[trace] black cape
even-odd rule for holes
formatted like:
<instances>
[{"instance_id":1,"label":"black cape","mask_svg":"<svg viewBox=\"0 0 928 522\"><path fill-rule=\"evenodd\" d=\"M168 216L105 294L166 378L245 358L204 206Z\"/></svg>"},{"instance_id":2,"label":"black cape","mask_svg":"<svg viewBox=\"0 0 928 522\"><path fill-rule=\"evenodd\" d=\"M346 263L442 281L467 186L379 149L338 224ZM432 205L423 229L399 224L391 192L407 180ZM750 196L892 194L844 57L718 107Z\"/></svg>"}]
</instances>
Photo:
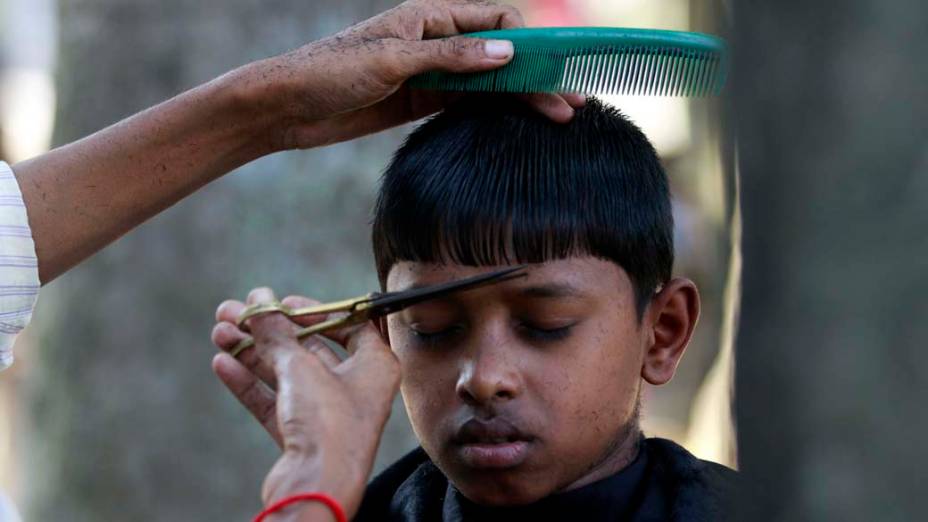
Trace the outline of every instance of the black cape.
<instances>
[{"instance_id":1,"label":"black cape","mask_svg":"<svg viewBox=\"0 0 928 522\"><path fill-rule=\"evenodd\" d=\"M731 518L728 510L738 476L733 470L718 464L698 459L683 448L669 440L651 438L642 440L638 458L628 466L614 475L580 488L548 497L532 505L506 508L489 508L469 502L450 484L421 448L412 451L375 478L368 486L364 499L354 522L470 522L562 520L569 521L630 521L634 522L667 521L723 521Z\"/></svg>"}]
</instances>

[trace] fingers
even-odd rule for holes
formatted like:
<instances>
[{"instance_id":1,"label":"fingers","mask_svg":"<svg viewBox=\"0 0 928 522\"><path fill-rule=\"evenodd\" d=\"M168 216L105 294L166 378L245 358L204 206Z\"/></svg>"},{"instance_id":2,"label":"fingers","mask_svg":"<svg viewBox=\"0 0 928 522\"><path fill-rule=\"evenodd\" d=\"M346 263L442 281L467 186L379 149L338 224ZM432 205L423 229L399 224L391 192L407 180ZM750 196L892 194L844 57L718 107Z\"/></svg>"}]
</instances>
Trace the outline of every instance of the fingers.
<instances>
[{"instance_id":1,"label":"fingers","mask_svg":"<svg viewBox=\"0 0 928 522\"><path fill-rule=\"evenodd\" d=\"M346 373L353 379L360 379L365 387L376 387L391 397L395 394L399 385L400 371L399 363L394 354L374 325L369 322L352 330L347 348L352 355L346 362Z\"/></svg>"},{"instance_id":2,"label":"fingers","mask_svg":"<svg viewBox=\"0 0 928 522\"><path fill-rule=\"evenodd\" d=\"M270 359L275 365L284 364L287 355L300 347L295 336L297 326L281 313L266 313L249 318L246 323L254 339L259 357ZM264 287L251 290L246 301L248 305L270 303L276 300L272 290Z\"/></svg>"},{"instance_id":3,"label":"fingers","mask_svg":"<svg viewBox=\"0 0 928 522\"><path fill-rule=\"evenodd\" d=\"M216 313L217 323L212 330L211 339L214 344L224 351L229 352L242 341L251 337L236 326L237 319L246 307L243 302L228 299L218 307ZM277 389L278 381L270 358L260 356L260 351L253 348L245 350L238 355L239 362L272 389ZM319 357L326 366L331 369L338 365L341 361L337 354L320 339L316 337L311 337L302 341L302 346ZM296 296L290 296L280 301L293 309L318 305L318 301L308 298ZM302 326L308 326L326 320L325 314L315 316L302 316L286 319ZM273 297L272 293L264 293L267 289L258 289L250 294L250 300L254 302L264 302ZM347 337L338 332L328 336L339 343L347 342ZM292 329L292 325L288 325L288 329ZM291 341L287 337L287 345Z\"/></svg>"},{"instance_id":4,"label":"fingers","mask_svg":"<svg viewBox=\"0 0 928 522\"><path fill-rule=\"evenodd\" d=\"M220 353L213 358L212 367L213 371L236 398L258 421L272 437L279 447L283 448L283 442L279 429L276 417L276 395L269 389L249 370L228 354Z\"/></svg>"},{"instance_id":5,"label":"fingers","mask_svg":"<svg viewBox=\"0 0 928 522\"><path fill-rule=\"evenodd\" d=\"M538 111L552 120L558 123L567 123L572 119L575 113L574 107L567 100L567 96L574 102L579 101L572 95L563 95L537 93L535 94L526 94L520 96L524 99Z\"/></svg>"},{"instance_id":6,"label":"fingers","mask_svg":"<svg viewBox=\"0 0 928 522\"><path fill-rule=\"evenodd\" d=\"M486 1L477 2L456 0L437 6L434 11L426 11L423 21L421 37L426 38L432 38L445 37L464 32L472 32L486 30L512 28L524 26L524 20L519 10L512 6Z\"/></svg>"},{"instance_id":7,"label":"fingers","mask_svg":"<svg viewBox=\"0 0 928 522\"><path fill-rule=\"evenodd\" d=\"M320 340L316 338L312 338L309 342L305 343L305 347L311 352L315 354L325 365L328 369L333 369L342 362L332 349L327 346Z\"/></svg>"},{"instance_id":8,"label":"fingers","mask_svg":"<svg viewBox=\"0 0 928 522\"><path fill-rule=\"evenodd\" d=\"M244 303L236 300L225 300L217 308L215 315L216 322L228 322L234 324L236 323L238 317L246 307Z\"/></svg>"},{"instance_id":9,"label":"fingers","mask_svg":"<svg viewBox=\"0 0 928 522\"><path fill-rule=\"evenodd\" d=\"M339 364L341 360L332 349L327 346L320 336L311 336L302 340L301 343L307 350L317 355L330 370ZM293 309L315 306L321 303L316 300L300 296L289 296L280 301L285 305ZM303 326L310 326L328 319L330 316L320 314L313 316L296 316L291 318L291 320ZM340 344L347 342L347 338L341 331L327 332L324 336Z\"/></svg>"},{"instance_id":10,"label":"fingers","mask_svg":"<svg viewBox=\"0 0 928 522\"><path fill-rule=\"evenodd\" d=\"M282 352L299 353L290 351L300 345L296 341L294 324L290 319L278 313L269 313L251 317L248 322L256 342L256 349L243 350L234 366L218 356L214 361L214 368L221 377L225 376L249 385L262 381L273 389L278 389L281 368L278 360ZM353 355L360 351L359 361L372 361L380 365L391 366L397 364L394 355L380 333L370 322L363 325L327 333L326 337L341 344ZM218 323L214 326L211 337L214 344L225 351L229 351L249 336L233 323L246 307L244 303L228 299L219 306L216 313ZM313 354L330 370L335 370L343 360L317 335L303 340L302 345ZM274 301L274 293L268 288L257 288L250 293L247 300L249 305ZM280 301L291 308L302 308L318 305L319 301L299 296L289 296ZM308 326L327 319L325 315L293 317L293 320ZM276 356L267 357L266 352L277 352ZM286 357L286 362L292 361L292 357ZM226 373L220 374L220 369L225 369ZM387 377L393 374L387 370ZM231 388L231 384L224 380Z\"/></svg>"},{"instance_id":11,"label":"fingers","mask_svg":"<svg viewBox=\"0 0 928 522\"><path fill-rule=\"evenodd\" d=\"M301 296L287 296L280 302L293 310L317 306L321 303L317 300ZM336 314L319 314L317 315L302 315L290 317L289 319L300 326L311 326L327 320L334 317ZM336 330L335 332L326 333L326 336L340 343L345 342ZM308 339L314 339L313 336Z\"/></svg>"},{"instance_id":12,"label":"fingers","mask_svg":"<svg viewBox=\"0 0 928 522\"><path fill-rule=\"evenodd\" d=\"M570 93L564 93L559 95L573 108L577 109L581 108L585 106L587 102L587 98L584 94Z\"/></svg>"},{"instance_id":13,"label":"fingers","mask_svg":"<svg viewBox=\"0 0 928 522\"><path fill-rule=\"evenodd\" d=\"M302 296L294 296L290 295L281 300L281 303L292 309L305 308L321 305L320 301ZM326 320L327 316L323 313L318 315L304 315L291 317L290 320L301 326L310 326Z\"/></svg>"},{"instance_id":14,"label":"fingers","mask_svg":"<svg viewBox=\"0 0 928 522\"><path fill-rule=\"evenodd\" d=\"M217 309L216 316L217 323L212 330L211 339L214 345L226 352L231 351L241 341L251 336L243 332L235 325L237 318L246 305L240 301L228 300L221 303ZM273 389L277 389L277 379L274 371L270 363L259 355L255 348L250 348L241 352L238 357L239 362L252 373Z\"/></svg>"},{"instance_id":15,"label":"fingers","mask_svg":"<svg viewBox=\"0 0 928 522\"><path fill-rule=\"evenodd\" d=\"M466 37L452 37L432 40L410 41L395 39L385 40L385 54L394 60L393 67L387 67L387 81L399 83L412 76L431 70L441 70L451 72L472 72L490 70L506 64L511 60L514 52L512 43L505 40L488 40Z\"/></svg>"},{"instance_id":16,"label":"fingers","mask_svg":"<svg viewBox=\"0 0 928 522\"><path fill-rule=\"evenodd\" d=\"M242 364L270 386L276 390L278 382L277 376L286 364L287 356L300 347L295 338L296 325L280 313L268 313L255 316L247 320L246 324L255 342L254 348L248 349L239 354ZM213 328L213 342L226 351L231 350L243 338L240 330L234 324L245 305L237 301L230 300L221 304L217 310L216 317L221 322ZM248 305L268 303L275 301L274 293L268 288L257 288L250 292L246 301ZM227 324L238 330L233 332Z\"/></svg>"},{"instance_id":17,"label":"fingers","mask_svg":"<svg viewBox=\"0 0 928 522\"><path fill-rule=\"evenodd\" d=\"M372 323L365 323L357 327L352 331L346 347L350 353L359 358L367 358L373 356L384 356L388 354L392 359L393 355L390 348Z\"/></svg>"},{"instance_id":18,"label":"fingers","mask_svg":"<svg viewBox=\"0 0 928 522\"><path fill-rule=\"evenodd\" d=\"M216 346L224 351L230 351L243 340L250 337L232 324L227 322L221 322L214 325L211 335L211 340Z\"/></svg>"}]
</instances>

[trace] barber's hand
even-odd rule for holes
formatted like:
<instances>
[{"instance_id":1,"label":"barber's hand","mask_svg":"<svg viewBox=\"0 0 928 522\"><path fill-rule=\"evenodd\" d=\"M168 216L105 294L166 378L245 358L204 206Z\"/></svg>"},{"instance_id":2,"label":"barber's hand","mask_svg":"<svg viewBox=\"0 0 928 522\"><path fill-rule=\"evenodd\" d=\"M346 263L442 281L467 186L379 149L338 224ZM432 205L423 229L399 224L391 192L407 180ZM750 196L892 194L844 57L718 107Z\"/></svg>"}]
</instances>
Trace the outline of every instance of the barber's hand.
<instances>
[{"instance_id":1,"label":"barber's hand","mask_svg":"<svg viewBox=\"0 0 928 522\"><path fill-rule=\"evenodd\" d=\"M285 122L274 139L279 149L307 148L351 139L420 118L440 110L453 94L410 89L402 85L411 76L430 70L468 72L494 69L509 62L513 54L511 43L453 36L460 33L523 26L523 19L515 8L486 0L409 0L393 9L332 36L285 54L246 66L246 70L261 88L262 105L269 104L268 110L283 115ZM565 122L573 118L574 108L584 105L584 98L578 95L537 94L525 96L540 111L556 121Z\"/></svg>"},{"instance_id":2,"label":"barber's hand","mask_svg":"<svg viewBox=\"0 0 928 522\"><path fill-rule=\"evenodd\" d=\"M288 495L309 491L321 491L336 497L351 519L359 506L393 399L398 389L400 374L398 362L373 325L369 324L337 332L329 336L352 354L343 362L317 338L299 342L295 336L297 325L278 312L256 316L247 321L256 346L243 351L237 360L227 353L220 353L213 360L213 370L227 387L267 430L284 452L266 477L261 496L266 505ZM238 301L226 301L219 306L211 340L226 352L248 335L237 328L234 322L246 305ZM271 289L258 288L249 293L247 304L274 301ZM287 297L283 302L293 308L318 304L306 298ZM326 320L325 316L298 319L303 326ZM307 504L298 508L304 511L324 508Z\"/></svg>"}]
</instances>

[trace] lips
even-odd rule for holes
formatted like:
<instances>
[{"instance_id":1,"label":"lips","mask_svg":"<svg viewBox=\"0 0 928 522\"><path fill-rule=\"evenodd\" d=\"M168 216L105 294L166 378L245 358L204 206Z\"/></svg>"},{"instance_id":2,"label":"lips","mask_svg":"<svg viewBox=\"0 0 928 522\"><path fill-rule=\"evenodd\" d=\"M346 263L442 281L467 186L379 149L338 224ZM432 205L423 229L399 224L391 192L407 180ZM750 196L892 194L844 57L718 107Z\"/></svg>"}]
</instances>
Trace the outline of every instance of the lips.
<instances>
[{"instance_id":1,"label":"lips","mask_svg":"<svg viewBox=\"0 0 928 522\"><path fill-rule=\"evenodd\" d=\"M523 432L504 418L497 417L486 421L475 419L470 419L461 426L454 437L455 453L465 465L475 468L498 469L518 466L528 458L530 450L535 438Z\"/></svg>"}]
</instances>

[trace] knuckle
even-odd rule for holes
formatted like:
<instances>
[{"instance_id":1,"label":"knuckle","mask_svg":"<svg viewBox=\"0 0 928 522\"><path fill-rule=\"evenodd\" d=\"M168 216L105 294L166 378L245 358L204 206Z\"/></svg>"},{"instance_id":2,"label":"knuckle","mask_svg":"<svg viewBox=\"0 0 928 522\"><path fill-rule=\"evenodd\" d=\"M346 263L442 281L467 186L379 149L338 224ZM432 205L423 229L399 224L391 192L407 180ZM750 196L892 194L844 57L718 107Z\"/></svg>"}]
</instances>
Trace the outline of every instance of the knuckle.
<instances>
[{"instance_id":1,"label":"knuckle","mask_svg":"<svg viewBox=\"0 0 928 522\"><path fill-rule=\"evenodd\" d=\"M397 377L401 376L401 366L398 360L395 355L390 350L385 351L386 359L384 366L389 373Z\"/></svg>"},{"instance_id":2,"label":"knuckle","mask_svg":"<svg viewBox=\"0 0 928 522\"><path fill-rule=\"evenodd\" d=\"M371 69L380 72L368 78L371 87L377 89L387 88L406 79L409 73L409 64L412 53L410 47L413 43L400 40L391 39L383 42L382 50L376 58L376 66Z\"/></svg>"},{"instance_id":3,"label":"knuckle","mask_svg":"<svg viewBox=\"0 0 928 522\"><path fill-rule=\"evenodd\" d=\"M320 368L323 366L322 362L316 354L311 350L301 350L297 353L293 354L289 361L289 365L294 368L304 371L312 371Z\"/></svg>"},{"instance_id":4,"label":"knuckle","mask_svg":"<svg viewBox=\"0 0 928 522\"><path fill-rule=\"evenodd\" d=\"M253 316L245 322L250 325L252 331L260 335L271 337L288 324L282 313L278 311L266 312ZM255 332L259 330L262 332Z\"/></svg>"},{"instance_id":5,"label":"knuckle","mask_svg":"<svg viewBox=\"0 0 928 522\"><path fill-rule=\"evenodd\" d=\"M399 386L402 375L398 364L393 366L390 366L388 371L389 383L391 389L395 389Z\"/></svg>"},{"instance_id":6,"label":"knuckle","mask_svg":"<svg viewBox=\"0 0 928 522\"><path fill-rule=\"evenodd\" d=\"M280 422L281 431L292 436L284 437L285 441L285 451L292 451L301 454L306 454L312 452L315 448L313 442L306 437L306 434L312 433L314 426L312 426L308 420L301 417L294 416L286 419Z\"/></svg>"},{"instance_id":7,"label":"knuckle","mask_svg":"<svg viewBox=\"0 0 928 522\"><path fill-rule=\"evenodd\" d=\"M274 321L272 317L262 318L258 325L253 325L252 331L254 340L260 352L284 350L291 350L297 344L291 336L292 328L281 318L281 322Z\"/></svg>"},{"instance_id":8,"label":"knuckle","mask_svg":"<svg viewBox=\"0 0 928 522\"><path fill-rule=\"evenodd\" d=\"M315 342L306 347L309 353L315 355L317 359L321 356L325 356L329 353L329 348L320 342Z\"/></svg>"},{"instance_id":9,"label":"knuckle","mask_svg":"<svg viewBox=\"0 0 928 522\"><path fill-rule=\"evenodd\" d=\"M263 391L260 387L260 383L256 380L252 380L242 392L240 396L242 401L249 409L253 410L256 414L265 406L262 401L263 395Z\"/></svg>"},{"instance_id":10,"label":"knuckle","mask_svg":"<svg viewBox=\"0 0 928 522\"><path fill-rule=\"evenodd\" d=\"M398 22L396 34L399 38L406 40L418 40L422 33L423 19L425 17L418 16L414 17L405 17Z\"/></svg>"},{"instance_id":11,"label":"knuckle","mask_svg":"<svg viewBox=\"0 0 928 522\"><path fill-rule=\"evenodd\" d=\"M380 65L380 69L387 74L395 73L403 68L403 61L400 59L405 50L402 43L391 39L383 44L383 50L377 58L377 61Z\"/></svg>"},{"instance_id":12,"label":"knuckle","mask_svg":"<svg viewBox=\"0 0 928 522\"><path fill-rule=\"evenodd\" d=\"M523 16L521 12L518 8L506 4L503 8L505 14L516 20L521 22L523 20Z\"/></svg>"},{"instance_id":13,"label":"knuckle","mask_svg":"<svg viewBox=\"0 0 928 522\"><path fill-rule=\"evenodd\" d=\"M212 343L218 347L223 348L223 335L222 331L224 322L214 325L214 326L211 332L210 339Z\"/></svg>"},{"instance_id":14,"label":"knuckle","mask_svg":"<svg viewBox=\"0 0 928 522\"><path fill-rule=\"evenodd\" d=\"M459 58L467 56L474 46L473 42L467 41L467 39L461 38L449 38L442 41L438 48L441 54L454 58Z\"/></svg>"},{"instance_id":15,"label":"knuckle","mask_svg":"<svg viewBox=\"0 0 928 522\"><path fill-rule=\"evenodd\" d=\"M282 304L293 307L314 306L319 305L320 301L308 297L295 295L290 295L281 300Z\"/></svg>"},{"instance_id":16,"label":"knuckle","mask_svg":"<svg viewBox=\"0 0 928 522\"><path fill-rule=\"evenodd\" d=\"M251 372L254 374L258 374L261 369L263 364L263 360L259 354L257 354L253 347L241 353L238 358L239 362L247 368Z\"/></svg>"},{"instance_id":17,"label":"knuckle","mask_svg":"<svg viewBox=\"0 0 928 522\"><path fill-rule=\"evenodd\" d=\"M256 406L255 414L261 422L272 422L276 421L276 401L268 401L257 407Z\"/></svg>"},{"instance_id":18,"label":"knuckle","mask_svg":"<svg viewBox=\"0 0 928 522\"><path fill-rule=\"evenodd\" d=\"M398 360L391 351L387 350L383 352L384 358L379 364L378 372L381 372L389 384L394 385L399 383L401 376L401 367Z\"/></svg>"}]
</instances>

